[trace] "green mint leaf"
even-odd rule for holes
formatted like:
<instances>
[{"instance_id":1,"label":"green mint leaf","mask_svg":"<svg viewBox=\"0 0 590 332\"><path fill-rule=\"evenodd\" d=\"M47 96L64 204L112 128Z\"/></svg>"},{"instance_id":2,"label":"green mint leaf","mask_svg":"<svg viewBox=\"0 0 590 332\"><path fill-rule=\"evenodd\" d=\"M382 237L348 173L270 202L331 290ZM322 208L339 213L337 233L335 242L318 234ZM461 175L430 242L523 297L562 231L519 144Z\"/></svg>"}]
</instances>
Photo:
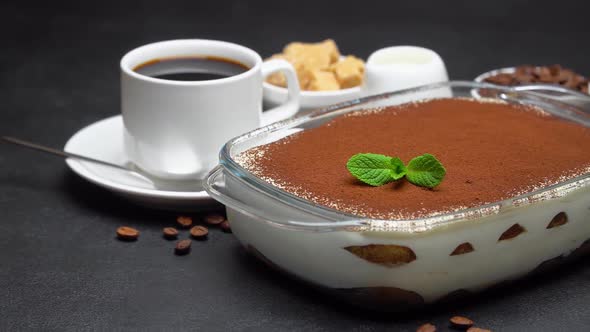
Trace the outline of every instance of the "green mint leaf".
<instances>
[{"instance_id":1,"label":"green mint leaf","mask_svg":"<svg viewBox=\"0 0 590 332\"><path fill-rule=\"evenodd\" d=\"M406 168L403 163L399 158L394 158L379 154L363 153L352 156L345 165L352 175L364 183L374 186L380 186L392 181L402 178L406 173Z\"/></svg>"},{"instance_id":2,"label":"green mint leaf","mask_svg":"<svg viewBox=\"0 0 590 332\"><path fill-rule=\"evenodd\" d=\"M446 171L442 164L431 154L425 154L412 159L407 166L407 172L406 176L408 181L418 186L424 186L422 187L432 188L440 184L446 173Z\"/></svg>"},{"instance_id":3,"label":"green mint leaf","mask_svg":"<svg viewBox=\"0 0 590 332\"><path fill-rule=\"evenodd\" d=\"M392 171L391 176L393 180L398 180L405 176L407 172L407 169L403 162L402 162L400 158L396 157L392 157L390 162L392 166Z\"/></svg>"}]
</instances>

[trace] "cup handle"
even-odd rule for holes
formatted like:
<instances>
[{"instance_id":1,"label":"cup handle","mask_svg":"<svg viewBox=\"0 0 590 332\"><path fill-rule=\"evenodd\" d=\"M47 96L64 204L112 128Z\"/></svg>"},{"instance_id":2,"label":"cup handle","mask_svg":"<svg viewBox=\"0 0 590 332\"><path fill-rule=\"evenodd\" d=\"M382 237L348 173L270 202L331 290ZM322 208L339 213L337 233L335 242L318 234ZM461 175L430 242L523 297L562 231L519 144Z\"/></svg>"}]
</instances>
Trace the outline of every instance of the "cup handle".
<instances>
[{"instance_id":1,"label":"cup handle","mask_svg":"<svg viewBox=\"0 0 590 332\"><path fill-rule=\"evenodd\" d=\"M296 114L300 106L300 89L297 75L292 65L287 61L280 59L274 59L263 62L262 67L262 76L264 78L273 73L278 71L282 71L286 78L288 93L288 98L285 103L262 113L261 120L261 125L265 126L272 123L286 119Z\"/></svg>"}]
</instances>

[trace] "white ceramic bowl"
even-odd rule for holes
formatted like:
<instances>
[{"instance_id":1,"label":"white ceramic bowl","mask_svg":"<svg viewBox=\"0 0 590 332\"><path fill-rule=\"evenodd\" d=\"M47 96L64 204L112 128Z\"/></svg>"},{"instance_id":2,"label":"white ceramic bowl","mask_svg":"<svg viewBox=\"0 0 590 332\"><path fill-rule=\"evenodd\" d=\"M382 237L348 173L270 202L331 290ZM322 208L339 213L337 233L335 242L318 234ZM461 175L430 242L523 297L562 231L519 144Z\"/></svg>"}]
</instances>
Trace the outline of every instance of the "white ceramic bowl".
<instances>
[{"instance_id":1,"label":"white ceramic bowl","mask_svg":"<svg viewBox=\"0 0 590 332\"><path fill-rule=\"evenodd\" d=\"M302 109L310 109L319 108L349 100L359 98L361 97L361 88L359 87L345 89L332 91L301 91L301 95L300 104ZM270 84L271 83L264 82L263 87L263 93L265 102L272 106L275 106L286 102L287 98L287 89Z\"/></svg>"},{"instance_id":2,"label":"white ceramic bowl","mask_svg":"<svg viewBox=\"0 0 590 332\"><path fill-rule=\"evenodd\" d=\"M300 106L302 110L306 110L319 108L361 97L362 95L362 90L360 86L350 88L331 91L309 91L301 90ZM263 97L266 104L272 107L285 103L288 97L288 93L286 88L280 87L269 83L265 81L263 84ZM341 57L342 60L345 57Z\"/></svg>"},{"instance_id":3,"label":"white ceramic bowl","mask_svg":"<svg viewBox=\"0 0 590 332\"><path fill-rule=\"evenodd\" d=\"M515 67L507 67L505 68L495 69L481 74L474 79L474 81L480 83L484 83L487 78L498 75L499 74L512 74L516 71Z\"/></svg>"}]
</instances>

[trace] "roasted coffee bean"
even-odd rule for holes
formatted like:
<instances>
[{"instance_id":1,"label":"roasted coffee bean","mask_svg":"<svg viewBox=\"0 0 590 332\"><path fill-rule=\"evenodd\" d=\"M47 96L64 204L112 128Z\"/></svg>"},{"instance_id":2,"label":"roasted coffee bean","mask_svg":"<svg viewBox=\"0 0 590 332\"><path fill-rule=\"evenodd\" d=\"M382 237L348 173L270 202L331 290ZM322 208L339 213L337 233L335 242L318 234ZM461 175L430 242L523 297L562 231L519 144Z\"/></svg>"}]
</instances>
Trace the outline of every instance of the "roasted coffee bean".
<instances>
[{"instance_id":1,"label":"roasted coffee bean","mask_svg":"<svg viewBox=\"0 0 590 332\"><path fill-rule=\"evenodd\" d=\"M493 332L490 330L477 327L471 327L467 329L467 332Z\"/></svg>"},{"instance_id":2,"label":"roasted coffee bean","mask_svg":"<svg viewBox=\"0 0 590 332\"><path fill-rule=\"evenodd\" d=\"M427 323L422 325L415 331L418 332L436 332L436 327L433 325L429 323Z\"/></svg>"},{"instance_id":3,"label":"roasted coffee bean","mask_svg":"<svg viewBox=\"0 0 590 332\"><path fill-rule=\"evenodd\" d=\"M570 77L569 79L565 81L562 85L568 88L573 89L577 88L577 84L578 85L576 80L575 77Z\"/></svg>"},{"instance_id":4,"label":"roasted coffee bean","mask_svg":"<svg viewBox=\"0 0 590 332\"><path fill-rule=\"evenodd\" d=\"M126 226L122 226L117 228L116 232L118 239L125 241L136 241L139 235L139 231L133 228Z\"/></svg>"},{"instance_id":5,"label":"roasted coffee bean","mask_svg":"<svg viewBox=\"0 0 590 332\"><path fill-rule=\"evenodd\" d=\"M539 77L552 76L551 73L551 72L548 67L542 66L538 66L540 67L536 67L534 71L534 74Z\"/></svg>"},{"instance_id":6,"label":"roasted coffee bean","mask_svg":"<svg viewBox=\"0 0 590 332\"><path fill-rule=\"evenodd\" d=\"M584 77L580 75L575 75L573 79L575 84L578 85L585 83L588 83L588 80Z\"/></svg>"},{"instance_id":7,"label":"roasted coffee bean","mask_svg":"<svg viewBox=\"0 0 590 332\"><path fill-rule=\"evenodd\" d=\"M516 81L517 81L521 83L527 83L534 82L535 78L532 74L522 74L516 73L514 77Z\"/></svg>"},{"instance_id":8,"label":"roasted coffee bean","mask_svg":"<svg viewBox=\"0 0 590 332\"><path fill-rule=\"evenodd\" d=\"M211 225L218 225L225 221L226 219L222 215L216 214L210 214L205 217L206 224L207 223Z\"/></svg>"},{"instance_id":9,"label":"roasted coffee bean","mask_svg":"<svg viewBox=\"0 0 590 332\"><path fill-rule=\"evenodd\" d=\"M175 254L178 255L185 255L189 253L191 249L191 245L192 241L189 239L185 239L177 242L175 248Z\"/></svg>"},{"instance_id":10,"label":"roasted coffee bean","mask_svg":"<svg viewBox=\"0 0 590 332\"><path fill-rule=\"evenodd\" d=\"M557 64L552 65L548 66L548 69L551 75L553 76L557 76L562 70L562 69L561 65Z\"/></svg>"},{"instance_id":11,"label":"roasted coffee bean","mask_svg":"<svg viewBox=\"0 0 590 332\"><path fill-rule=\"evenodd\" d=\"M524 65L516 67L515 72L515 74L520 75L533 75L535 67L536 66L528 65Z\"/></svg>"},{"instance_id":12,"label":"roasted coffee bean","mask_svg":"<svg viewBox=\"0 0 590 332\"><path fill-rule=\"evenodd\" d=\"M208 234L208 230L206 227L202 226L195 226L191 228L190 233L193 238L198 239L204 239L206 238Z\"/></svg>"},{"instance_id":13,"label":"roasted coffee bean","mask_svg":"<svg viewBox=\"0 0 590 332\"><path fill-rule=\"evenodd\" d=\"M454 316L450 318L450 322L452 327L458 329L465 330L473 326L474 322L468 318L460 316Z\"/></svg>"},{"instance_id":14,"label":"roasted coffee bean","mask_svg":"<svg viewBox=\"0 0 590 332\"><path fill-rule=\"evenodd\" d=\"M179 216L177 219L177 224L178 222L179 226L186 229L191 227L193 223L193 221L191 217L183 216Z\"/></svg>"},{"instance_id":15,"label":"roasted coffee bean","mask_svg":"<svg viewBox=\"0 0 590 332\"><path fill-rule=\"evenodd\" d=\"M508 74L497 74L499 75L492 76L487 78L486 81L487 82L495 84L504 85L510 85L513 83L513 79L512 75Z\"/></svg>"},{"instance_id":16,"label":"roasted coffee bean","mask_svg":"<svg viewBox=\"0 0 590 332\"><path fill-rule=\"evenodd\" d=\"M179 233L177 229L172 227L167 227L163 228L163 234L164 238L169 239L175 239L177 238Z\"/></svg>"},{"instance_id":17,"label":"roasted coffee bean","mask_svg":"<svg viewBox=\"0 0 590 332\"><path fill-rule=\"evenodd\" d=\"M220 224L220 228L221 228L223 232L230 233L232 232L229 222L226 220Z\"/></svg>"},{"instance_id":18,"label":"roasted coffee bean","mask_svg":"<svg viewBox=\"0 0 590 332\"><path fill-rule=\"evenodd\" d=\"M543 83L553 83L555 81L554 77L549 74L545 75L542 75L538 77L538 82Z\"/></svg>"}]
</instances>

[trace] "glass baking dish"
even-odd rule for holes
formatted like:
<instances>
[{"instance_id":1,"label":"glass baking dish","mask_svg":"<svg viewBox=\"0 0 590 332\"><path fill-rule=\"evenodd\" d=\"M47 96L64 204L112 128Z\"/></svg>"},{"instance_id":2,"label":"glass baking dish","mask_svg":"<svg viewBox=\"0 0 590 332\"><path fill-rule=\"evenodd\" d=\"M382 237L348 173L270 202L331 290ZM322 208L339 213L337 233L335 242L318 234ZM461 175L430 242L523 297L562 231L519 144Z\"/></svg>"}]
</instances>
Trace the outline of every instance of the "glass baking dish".
<instances>
[{"instance_id":1,"label":"glass baking dish","mask_svg":"<svg viewBox=\"0 0 590 332\"><path fill-rule=\"evenodd\" d=\"M298 197L280 189L250 173L235 160L241 152L320 125L338 116L355 111L399 104L428 98L451 97L491 98L511 103L535 105L556 116L590 127L590 97L555 86L531 86L505 87L482 83L457 81L441 83L353 100L318 110L307 115L275 123L232 139L225 145L220 154L220 164L210 172L204 184L206 190L215 199L226 205L228 218L234 233L246 249L272 267L349 299L356 304L387 311L405 310L428 303L453 299L544 269L566 258L576 257L590 246L590 172L532 192L489 204L421 219L401 220L375 220L344 213Z\"/></svg>"}]
</instances>

